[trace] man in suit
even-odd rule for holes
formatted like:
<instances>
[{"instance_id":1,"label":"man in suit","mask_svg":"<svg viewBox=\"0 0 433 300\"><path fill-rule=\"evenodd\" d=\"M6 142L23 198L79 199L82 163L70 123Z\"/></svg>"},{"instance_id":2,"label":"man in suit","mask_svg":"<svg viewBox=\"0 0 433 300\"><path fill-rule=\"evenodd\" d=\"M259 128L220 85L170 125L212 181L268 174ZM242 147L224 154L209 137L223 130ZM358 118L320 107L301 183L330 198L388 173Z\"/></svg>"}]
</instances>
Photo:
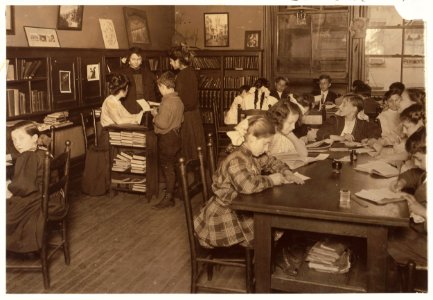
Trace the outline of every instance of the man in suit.
<instances>
[{"instance_id":1,"label":"man in suit","mask_svg":"<svg viewBox=\"0 0 433 300\"><path fill-rule=\"evenodd\" d=\"M320 93L321 94L315 95L315 107L318 107L319 111L326 102L335 103L335 99L338 97L337 94L329 90L332 81L330 76L326 74L324 74L319 77L319 81Z\"/></svg>"},{"instance_id":2,"label":"man in suit","mask_svg":"<svg viewBox=\"0 0 433 300\"><path fill-rule=\"evenodd\" d=\"M275 79L274 86L274 90L273 88L270 92L270 96L272 96L279 100L286 99L287 99L289 95L288 86L289 81L287 78L283 77L280 76Z\"/></svg>"}]
</instances>

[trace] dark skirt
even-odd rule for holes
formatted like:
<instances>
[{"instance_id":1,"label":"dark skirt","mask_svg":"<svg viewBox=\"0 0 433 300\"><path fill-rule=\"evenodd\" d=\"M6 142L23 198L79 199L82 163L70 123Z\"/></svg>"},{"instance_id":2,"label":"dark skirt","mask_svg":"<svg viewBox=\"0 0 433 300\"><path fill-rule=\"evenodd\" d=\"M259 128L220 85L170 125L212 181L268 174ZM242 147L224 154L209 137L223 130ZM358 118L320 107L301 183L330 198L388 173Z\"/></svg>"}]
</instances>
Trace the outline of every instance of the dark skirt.
<instances>
[{"instance_id":1,"label":"dark skirt","mask_svg":"<svg viewBox=\"0 0 433 300\"><path fill-rule=\"evenodd\" d=\"M7 250L15 252L24 253L36 251L40 250L42 244L43 226L44 223L42 211L42 198L40 192L36 192L24 197L14 196L7 200L7 227ZM65 208L64 198L59 192L50 197L48 208L48 213L52 215L59 214L63 212Z\"/></svg>"},{"instance_id":2,"label":"dark skirt","mask_svg":"<svg viewBox=\"0 0 433 300\"><path fill-rule=\"evenodd\" d=\"M191 111L184 112L184 121L181 128L182 148L182 156L188 160L198 158L197 147L201 147L205 151L206 142L205 141L205 135L201 115L199 109Z\"/></svg>"}]
</instances>

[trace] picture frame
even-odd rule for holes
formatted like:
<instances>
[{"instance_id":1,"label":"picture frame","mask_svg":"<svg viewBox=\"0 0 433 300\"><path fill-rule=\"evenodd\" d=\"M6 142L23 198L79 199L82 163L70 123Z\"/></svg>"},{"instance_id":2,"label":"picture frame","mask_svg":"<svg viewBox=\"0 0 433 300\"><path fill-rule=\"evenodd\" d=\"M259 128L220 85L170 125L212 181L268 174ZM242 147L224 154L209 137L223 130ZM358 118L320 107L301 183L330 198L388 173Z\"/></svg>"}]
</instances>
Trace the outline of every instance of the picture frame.
<instances>
[{"instance_id":1,"label":"picture frame","mask_svg":"<svg viewBox=\"0 0 433 300\"><path fill-rule=\"evenodd\" d=\"M55 29L50 28L34 27L24 26L24 29L29 47L61 47L58 39L57 32Z\"/></svg>"},{"instance_id":2,"label":"picture frame","mask_svg":"<svg viewBox=\"0 0 433 300\"><path fill-rule=\"evenodd\" d=\"M9 35L14 35L15 33L15 29L14 10L14 6L8 5L6 5L6 34Z\"/></svg>"},{"instance_id":3,"label":"picture frame","mask_svg":"<svg viewBox=\"0 0 433 300\"><path fill-rule=\"evenodd\" d=\"M261 48L261 31L245 31L245 49L248 50L257 50Z\"/></svg>"},{"instance_id":4,"label":"picture frame","mask_svg":"<svg viewBox=\"0 0 433 300\"><path fill-rule=\"evenodd\" d=\"M81 31L82 29L84 5L61 5L58 7L57 30L76 30Z\"/></svg>"},{"instance_id":5,"label":"picture frame","mask_svg":"<svg viewBox=\"0 0 433 300\"><path fill-rule=\"evenodd\" d=\"M105 48L108 49L119 49L119 46L115 29L113 21L110 19L104 19L100 18L99 21L102 34Z\"/></svg>"},{"instance_id":6,"label":"picture frame","mask_svg":"<svg viewBox=\"0 0 433 300\"><path fill-rule=\"evenodd\" d=\"M86 65L86 75L87 81L95 81L100 80L100 65L98 64L90 64Z\"/></svg>"},{"instance_id":7,"label":"picture frame","mask_svg":"<svg viewBox=\"0 0 433 300\"><path fill-rule=\"evenodd\" d=\"M131 47L141 47L146 46L151 44L150 34L147 20L147 16L145 11L133 8L125 7L124 6L125 28L126 28L129 45Z\"/></svg>"},{"instance_id":8,"label":"picture frame","mask_svg":"<svg viewBox=\"0 0 433 300\"><path fill-rule=\"evenodd\" d=\"M60 93L64 94L65 93L72 93L71 86L71 72L69 71L59 70L59 89Z\"/></svg>"},{"instance_id":9,"label":"picture frame","mask_svg":"<svg viewBox=\"0 0 433 300\"><path fill-rule=\"evenodd\" d=\"M204 13L204 47L229 47L229 14L226 12L222 13Z\"/></svg>"}]
</instances>

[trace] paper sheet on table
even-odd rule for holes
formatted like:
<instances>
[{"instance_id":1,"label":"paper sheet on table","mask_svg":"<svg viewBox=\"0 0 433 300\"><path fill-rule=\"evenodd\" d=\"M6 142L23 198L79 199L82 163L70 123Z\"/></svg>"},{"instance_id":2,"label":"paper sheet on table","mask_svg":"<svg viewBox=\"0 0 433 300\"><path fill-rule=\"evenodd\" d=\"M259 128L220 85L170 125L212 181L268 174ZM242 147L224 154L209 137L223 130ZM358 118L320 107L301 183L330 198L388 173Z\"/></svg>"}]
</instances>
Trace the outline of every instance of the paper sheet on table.
<instances>
[{"instance_id":1,"label":"paper sheet on table","mask_svg":"<svg viewBox=\"0 0 433 300\"><path fill-rule=\"evenodd\" d=\"M356 149L356 152L359 154L367 153L369 154L375 152L375 150L371 148L367 147L362 148Z\"/></svg>"},{"instance_id":2,"label":"paper sheet on table","mask_svg":"<svg viewBox=\"0 0 433 300\"><path fill-rule=\"evenodd\" d=\"M322 153L315 157L302 157L297 154L279 153L281 154L274 154L275 157L285 163L293 170L310 163L317 161L323 160L329 157L329 154Z\"/></svg>"},{"instance_id":3,"label":"paper sheet on table","mask_svg":"<svg viewBox=\"0 0 433 300\"><path fill-rule=\"evenodd\" d=\"M384 177L394 177L399 175L399 170L396 168L385 162L381 161L372 161L367 163L358 165L353 169L360 171L371 173L372 173L383 176Z\"/></svg>"},{"instance_id":4,"label":"paper sheet on table","mask_svg":"<svg viewBox=\"0 0 433 300\"><path fill-rule=\"evenodd\" d=\"M369 200L378 204L384 204L402 201L404 201L403 194L405 193L397 192L393 192L387 188L382 188L378 189L370 189L366 190L364 189L354 194L357 196L363 199Z\"/></svg>"},{"instance_id":5,"label":"paper sheet on table","mask_svg":"<svg viewBox=\"0 0 433 300\"><path fill-rule=\"evenodd\" d=\"M151 108L149 104L146 100L142 99L138 99L140 100L136 100L138 104L142 107L143 111L151 111Z\"/></svg>"},{"instance_id":6,"label":"paper sheet on table","mask_svg":"<svg viewBox=\"0 0 433 300\"><path fill-rule=\"evenodd\" d=\"M309 177L304 175L303 175L298 172L295 172L294 175L300 178L305 181L312 178Z\"/></svg>"},{"instance_id":7,"label":"paper sheet on table","mask_svg":"<svg viewBox=\"0 0 433 300\"><path fill-rule=\"evenodd\" d=\"M350 156L345 156L339 159L336 159L336 161L345 162L350 162L351 160L350 161Z\"/></svg>"}]
</instances>

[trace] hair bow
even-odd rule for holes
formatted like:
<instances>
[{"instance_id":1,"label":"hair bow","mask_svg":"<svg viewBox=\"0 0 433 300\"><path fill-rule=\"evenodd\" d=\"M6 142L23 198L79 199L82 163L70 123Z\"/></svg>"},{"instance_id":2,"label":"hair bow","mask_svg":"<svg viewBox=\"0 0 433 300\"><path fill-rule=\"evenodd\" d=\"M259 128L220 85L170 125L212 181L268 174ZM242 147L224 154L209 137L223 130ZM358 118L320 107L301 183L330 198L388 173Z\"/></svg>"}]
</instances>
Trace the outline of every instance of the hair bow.
<instances>
[{"instance_id":1,"label":"hair bow","mask_svg":"<svg viewBox=\"0 0 433 300\"><path fill-rule=\"evenodd\" d=\"M306 108L301 105L293 95L294 94L289 94L289 101L297 105L300 109L303 115L304 114L306 113Z\"/></svg>"},{"instance_id":2,"label":"hair bow","mask_svg":"<svg viewBox=\"0 0 433 300\"><path fill-rule=\"evenodd\" d=\"M251 87L249 91L247 92L252 94L255 93L256 89L255 87Z\"/></svg>"},{"instance_id":3,"label":"hair bow","mask_svg":"<svg viewBox=\"0 0 433 300\"><path fill-rule=\"evenodd\" d=\"M247 117L234 127L234 129L236 130L227 132L227 136L230 138L231 142L234 146L240 146L245 140L245 136L247 132L249 125L248 117Z\"/></svg>"}]
</instances>

